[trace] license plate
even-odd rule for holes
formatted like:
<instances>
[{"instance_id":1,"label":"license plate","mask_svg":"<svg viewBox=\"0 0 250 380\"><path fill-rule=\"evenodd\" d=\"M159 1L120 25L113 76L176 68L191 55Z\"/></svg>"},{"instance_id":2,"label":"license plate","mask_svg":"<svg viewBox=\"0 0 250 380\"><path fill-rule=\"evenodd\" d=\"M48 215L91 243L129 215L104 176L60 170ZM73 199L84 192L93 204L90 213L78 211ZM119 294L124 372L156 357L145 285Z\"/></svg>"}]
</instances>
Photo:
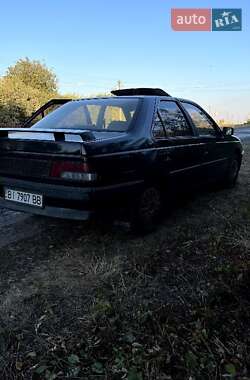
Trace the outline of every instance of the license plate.
<instances>
[{"instance_id":1,"label":"license plate","mask_svg":"<svg viewBox=\"0 0 250 380\"><path fill-rule=\"evenodd\" d=\"M32 193L15 190L7 188L4 189L5 193L5 200L31 205L37 207L43 207L43 196L39 194Z\"/></svg>"}]
</instances>

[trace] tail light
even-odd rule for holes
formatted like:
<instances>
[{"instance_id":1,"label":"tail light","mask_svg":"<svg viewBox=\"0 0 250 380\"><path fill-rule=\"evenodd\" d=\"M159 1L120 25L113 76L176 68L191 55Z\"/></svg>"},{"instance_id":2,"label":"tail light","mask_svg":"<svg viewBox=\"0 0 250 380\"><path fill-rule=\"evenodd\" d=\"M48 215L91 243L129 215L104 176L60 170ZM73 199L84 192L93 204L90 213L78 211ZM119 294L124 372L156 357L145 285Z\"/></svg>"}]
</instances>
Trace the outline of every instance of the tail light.
<instances>
[{"instance_id":1,"label":"tail light","mask_svg":"<svg viewBox=\"0 0 250 380\"><path fill-rule=\"evenodd\" d=\"M73 181L89 182L94 181L97 179L97 174L92 171L88 163L84 162L64 161L56 161L54 162L53 162L50 175L52 176L50 177L60 178Z\"/></svg>"}]
</instances>

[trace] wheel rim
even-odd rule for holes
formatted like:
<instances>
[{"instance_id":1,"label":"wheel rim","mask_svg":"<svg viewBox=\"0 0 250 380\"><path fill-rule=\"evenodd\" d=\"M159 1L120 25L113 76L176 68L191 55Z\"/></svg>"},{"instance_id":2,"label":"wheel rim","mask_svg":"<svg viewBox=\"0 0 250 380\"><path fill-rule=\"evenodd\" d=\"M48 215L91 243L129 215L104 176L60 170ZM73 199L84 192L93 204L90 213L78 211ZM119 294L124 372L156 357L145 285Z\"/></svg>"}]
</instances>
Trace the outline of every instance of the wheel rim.
<instances>
[{"instance_id":1,"label":"wheel rim","mask_svg":"<svg viewBox=\"0 0 250 380\"><path fill-rule=\"evenodd\" d=\"M161 195L158 189L152 187L145 190L142 195L140 205L140 212L141 216L147 220L152 219L157 216L158 216L161 208Z\"/></svg>"}]
</instances>

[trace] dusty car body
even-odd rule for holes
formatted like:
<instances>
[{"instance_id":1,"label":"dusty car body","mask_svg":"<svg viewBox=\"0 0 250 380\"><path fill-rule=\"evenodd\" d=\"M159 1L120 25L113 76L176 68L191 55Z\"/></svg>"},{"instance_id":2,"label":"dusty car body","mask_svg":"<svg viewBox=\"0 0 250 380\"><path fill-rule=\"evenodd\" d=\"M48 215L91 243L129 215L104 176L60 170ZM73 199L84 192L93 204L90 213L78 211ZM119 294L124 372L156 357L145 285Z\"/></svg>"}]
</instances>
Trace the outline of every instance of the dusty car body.
<instances>
[{"instance_id":1,"label":"dusty car body","mask_svg":"<svg viewBox=\"0 0 250 380\"><path fill-rule=\"evenodd\" d=\"M236 182L241 163L243 151L240 140L234 136L231 128L220 129L214 120L197 104L187 100L174 98L159 89L132 89L116 91L114 97L68 101L57 102L60 107L30 127L33 121L42 112L38 111L25 125L26 128L10 129L0 129L0 204L10 209L55 217L86 220L100 211L108 213L113 209L123 206L132 210L133 219L137 225L149 226L155 223L162 207L162 194L169 189L185 188L195 184L213 181L222 181L231 186ZM45 106L42 111L47 111Z\"/></svg>"}]
</instances>

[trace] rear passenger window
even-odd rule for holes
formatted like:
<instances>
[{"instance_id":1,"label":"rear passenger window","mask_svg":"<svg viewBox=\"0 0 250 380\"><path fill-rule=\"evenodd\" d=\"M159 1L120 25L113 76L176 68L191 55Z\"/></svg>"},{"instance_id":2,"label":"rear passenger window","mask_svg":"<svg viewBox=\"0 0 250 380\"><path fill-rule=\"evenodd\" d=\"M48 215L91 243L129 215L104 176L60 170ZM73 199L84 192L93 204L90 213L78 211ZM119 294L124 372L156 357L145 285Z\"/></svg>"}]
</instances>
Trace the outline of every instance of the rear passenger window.
<instances>
[{"instance_id":1,"label":"rear passenger window","mask_svg":"<svg viewBox=\"0 0 250 380\"><path fill-rule=\"evenodd\" d=\"M202 110L192 104L183 102L184 103L182 103L186 110L189 114L194 124L198 131L199 135L211 135L215 136L216 135L216 131L212 122Z\"/></svg>"},{"instance_id":2,"label":"rear passenger window","mask_svg":"<svg viewBox=\"0 0 250 380\"><path fill-rule=\"evenodd\" d=\"M159 116L159 112L157 112L154 123L152 133L153 131L153 137L156 138L165 138L166 136L164 128L161 120Z\"/></svg>"},{"instance_id":3,"label":"rear passenger window","mask_svg":"<svg viewBox=\"0 0 250 380\"><path fill-rule=\"evenodd\" d=\"M188 136L192 135L192 132L185 118L183 113L179 107L176 102L170 101L162 101L159 106L159 114L166 132L166 137Z\"/></svg>"}]
</instances>

